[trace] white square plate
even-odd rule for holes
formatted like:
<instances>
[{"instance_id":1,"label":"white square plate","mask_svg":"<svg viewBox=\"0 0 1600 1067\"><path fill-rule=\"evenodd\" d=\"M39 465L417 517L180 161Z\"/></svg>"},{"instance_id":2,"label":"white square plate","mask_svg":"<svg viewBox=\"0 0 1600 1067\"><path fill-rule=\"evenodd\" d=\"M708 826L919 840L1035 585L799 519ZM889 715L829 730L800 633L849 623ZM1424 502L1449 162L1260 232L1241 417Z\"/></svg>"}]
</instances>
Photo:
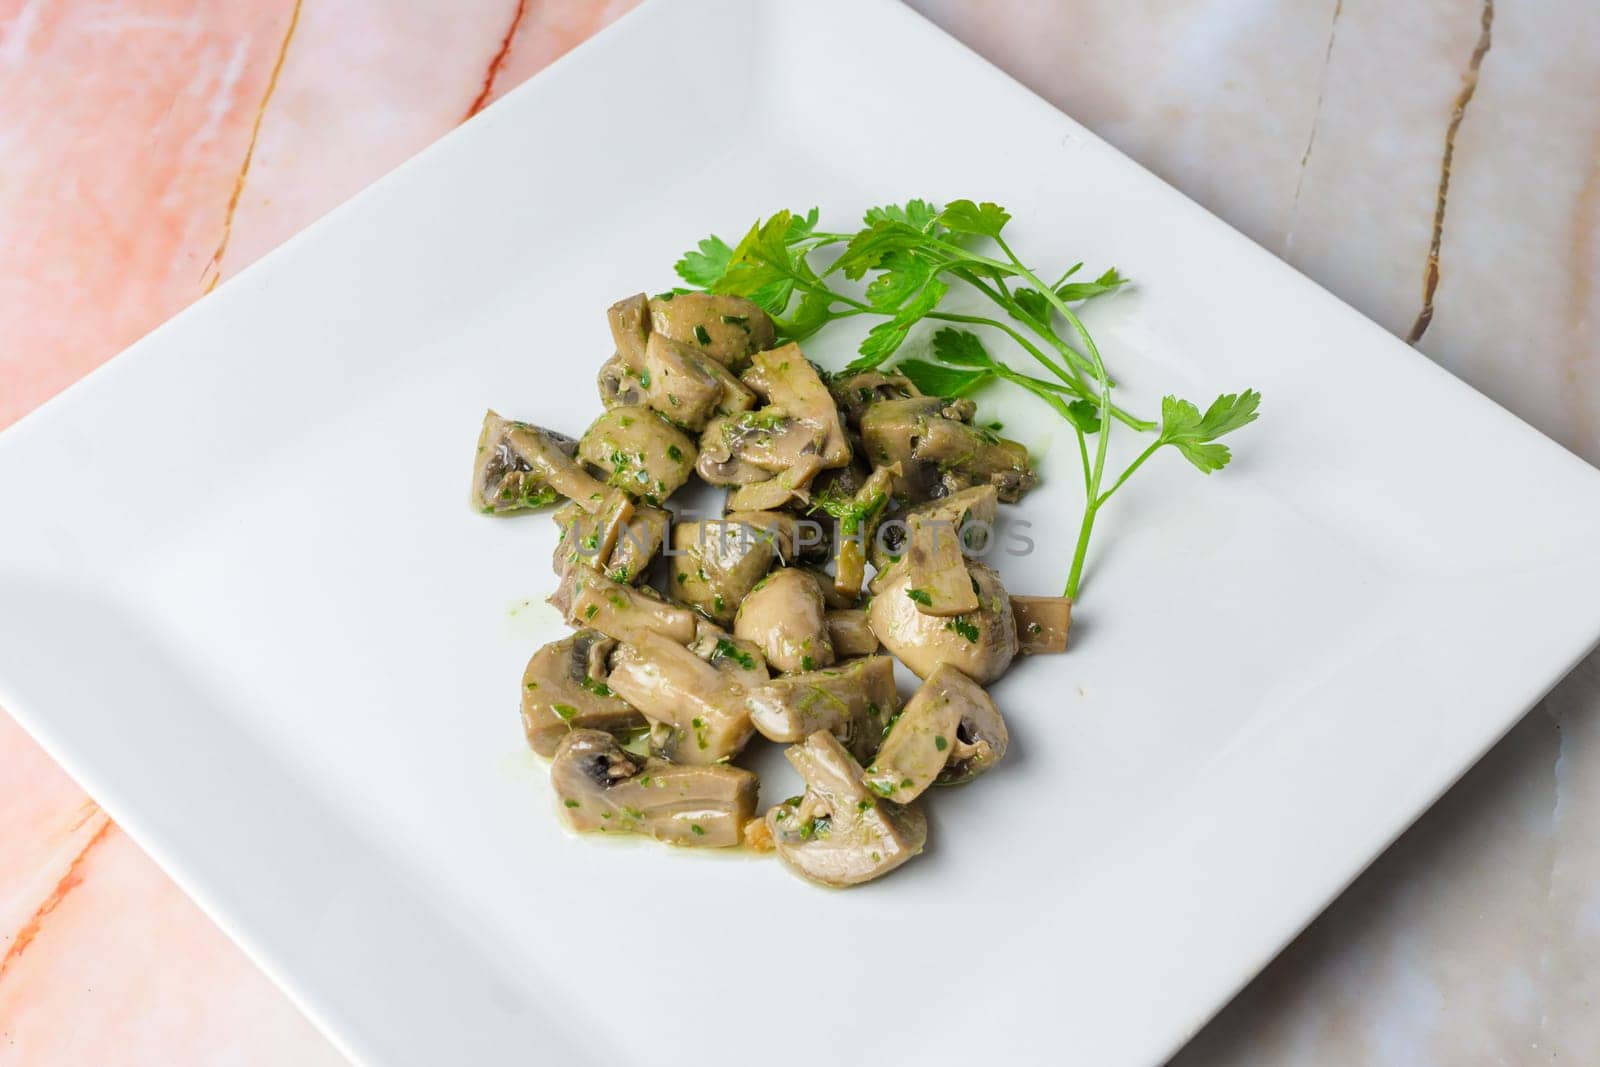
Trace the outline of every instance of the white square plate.
<instances>
[{"instance_id":1,"label":"white square plate","mask_svg":"<svg viewBox=\"0 0 1600 1067\"><path fill-rule=\"evenodd\" d=\"M0 437L0 699L348 1051L371 1062L944 1063L1010 1055L1018 1062L1151 1063L1172 1051L1562 675L1600 634L1600 475L1441 371L893 2L658 0L626 19ZM532 649L561 631L546 608L553 527L546 517L484 520L463 503L476 427L485 406L575 433L599 410L592 375L610 348L601 313L620 294L670 285L672 260L708 230L736 234L760 213L815 204L842 228L867 205L910 197L994 199L1010 207L1024 260L1119 265L1139 287L1094 309L1091 321L1135 408L1151 411L1166 388L1200 400L1250 385L1264 392L1263 420L1237 436L1235 465L1208 479L1168 455L1130 483L1099 529L1073 651L1023 663L996 689L1014 735L1013 757L978 784L932 796L930 853L885 881L849 893L818 891L769 863L578 839L562 830L515 713L520 670ZM1054 592L1063 580L1080 498L1069 437L1024 398L979 397L1040 454L1045 485L1023 505L1040 550L1000 566L1013 592ZM810 354L838 367L854 338L826 335Z\"/></svg>"}]
</instances>

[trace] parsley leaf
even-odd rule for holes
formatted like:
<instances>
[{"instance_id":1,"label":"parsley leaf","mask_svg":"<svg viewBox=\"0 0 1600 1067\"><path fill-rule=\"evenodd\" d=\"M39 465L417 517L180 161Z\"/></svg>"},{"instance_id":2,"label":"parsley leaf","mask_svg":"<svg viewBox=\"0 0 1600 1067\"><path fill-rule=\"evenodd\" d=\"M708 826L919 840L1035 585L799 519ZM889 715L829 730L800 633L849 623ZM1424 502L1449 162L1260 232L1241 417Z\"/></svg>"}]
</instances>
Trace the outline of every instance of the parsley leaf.
<instances>
[{"instance_id":1,"label":"parsley leaf","mask_svg":"<svg viewBox=\"0 0 1600 1067\"><path fill-rule=\"evenodd\" d=\"M898 310L892 318L873 327L859 347L860 356L845 367L845 373L852 373L877 367L894 354L904 342L911 327L935 308L948 290L948 286L936 278L928 282L921 291Z\"/></svg>"},{"instance_id":2,"label":"parsley leaf","mask_svg":"<svg viewBox=\"0 0 1600 1067\"><path fill-rule=\"evenodd\" d=\"M1217 439L1256 420L1260 399L1259 392L1247 389L1241 394L1225 394L1217 398L1203 414L1194 404L1170 395L1163 399L1160 443L1174 445L1198 470L1208 474L1227 465L1232 455L1226 445L1215 443Z\"/></svg>"},{"instance_id":3,"label":"parsley leaf","mask_svg":"<svg viewBox=\"0 0 1600 1067\"><path fill-rule=\"evenodd\" d=\"M1063 301L1074 302L1111 292L1127 284L1128 279L1119 274L1116 268L1110 268L1093 282L1061 284L1055 292Z\"/></svg>"},{"instance_id":4,"label":"parsley leaf","mask_svg":"<svg viewBox=\"0 0 1600 1067\"><path fill-rule=\"evenodd\" d=\"M895 369L906 376L927 396L955 397L965 395L995 378L993 371L984 368L968 369L950 367L915 359L908 359L900 362Z\"/></svg>"},{"instance_id":5,"label":"parsley leaf","mask_svg":"<svg viewBox=\"0 0 1600 1067\"><path fill-rule=\"evenodd\" d=\"M891 221L907 224L925 233L932 232L938 213L937 207L926 201L919 199L912 199L904 205L891 205L870 208L865 212L864 221L869 227L879 222Z\"/></svg>"},{"instance_id":6,"label":"parsley leaf","mask_svg":"<svg viewBox=\"0 0 1600 1067\"><path fill-rule=\"evenodd\" d=\"M713 290L728 267L733 251L719 236L712 235L698 242L698 250L685 253L673 267L678 276L691 285Z\"/></svg>"},{"instance_id":7,"label":"parsley leaf","mask_svg":"<svg viewBox=\"0 0 1600 1067\"><path fill-rule=\"evenodd\" d=\"M938 217L938 222L954 232L997 238L1011 217L1005 209L991 202L977 204L970 200L961 199L948 203Z\"/></svg>"},{"instance_id":8,"label":"parsley leaf","mask_svg":"<svg viewBox=\"0 0 1600 1067\"><path fill-rule=\"evenodd\" d=\"M947 327L937 331L932 340L932 350L936 358L944 362L966 366L987 367L993 362L978 336L969 331Z\"/></svg>"},{"instance_id":9,"label":"parsley leaf","mask_svg":"<svg viewBox=\"0 0 1600 1067\"><path fill-rule=\"evenodd\" d=\"M932 276L934 267L930 261L907 251L895 250L885 255L879 265L883 270L867 287L865 295L869 304L878 310L892 311L898 308L907 298L920 291Z\"/></svg>"}]
</instances>

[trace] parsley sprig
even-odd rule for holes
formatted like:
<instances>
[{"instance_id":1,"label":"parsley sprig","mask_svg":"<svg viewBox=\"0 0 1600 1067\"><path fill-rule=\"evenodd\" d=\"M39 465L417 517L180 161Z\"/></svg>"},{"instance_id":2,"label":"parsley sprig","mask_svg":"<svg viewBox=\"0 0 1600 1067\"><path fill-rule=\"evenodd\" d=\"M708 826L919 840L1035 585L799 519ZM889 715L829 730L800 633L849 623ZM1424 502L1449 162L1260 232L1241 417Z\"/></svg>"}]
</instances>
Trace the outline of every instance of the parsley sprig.
<instances>
[{"instance_id":1,"label":"parsley sprig","mask_svg":"<svg viewBox=\"0 0 1600 1067\"><path fill-rule=\"evenodd\" d=\"M904 358L896 367L929 395L963 395L998 380L1019 386L1050 406L1072 426L1080 451L1086 505L1064 593L1076 599L1096 516L1118 489L1159 449L1170 445L1204 474L1220 469L1230 460L1230 450L1217 439L1255 421L1261 396L1252 390L1220 396L1202 413L1195 404L1167 395L1159 423L1139 418L1113 402L1114 380L1074 305L1120 289L1128 281L1113 268L1091 281L1073 281L1083 265L1077 262L1048 283L1018 258L1003 234L1012 216L997 204L962 199L939 207L923 200L869 209L861 229L851 234L821 231L816 208L800 216L785 209L755 224L735 246L711 235L676 263L677 274L693 288L747 297L772 315L783 338L800 342L834 321L862 315L877 317L845 373L880 367L899 352L915 326L925 320L988 329L1006 336L1049 372L1048 378L1025 374L991 355L976 332L947 326L933 334L929 359ZM1107 482L1108 429L1114 421L1156 438L1116 477ZM961 283L998 307L1005 319L939 310L953 283ZM865 287L848 293L834 284L838 277ZM831 254L832 261L819 269L810 258Z\"/></svg>"}]
</instances>

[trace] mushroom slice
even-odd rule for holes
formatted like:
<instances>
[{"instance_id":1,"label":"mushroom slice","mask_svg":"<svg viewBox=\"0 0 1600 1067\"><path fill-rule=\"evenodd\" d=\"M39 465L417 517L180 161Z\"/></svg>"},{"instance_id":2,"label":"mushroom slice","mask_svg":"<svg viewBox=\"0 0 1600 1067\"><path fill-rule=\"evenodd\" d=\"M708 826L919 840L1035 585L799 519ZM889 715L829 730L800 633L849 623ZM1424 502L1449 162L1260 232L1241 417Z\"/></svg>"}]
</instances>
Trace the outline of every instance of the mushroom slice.
<instances>
[{"instance_id":1,"label":"mushroom slice","mask_svg":"<svg viewBox=\"0 0 1600 1067\"><path fill-rule=\"evenodd\" d=\"M594 730L575 730L560 741L551 766L551 782L562 803L561 812L574 831L639 833L672 844L700 847L732 847L741 843L743 827L754 813L759 781L751 772L729 766L679 766L658 759L636 756L624 750L610 734Z\"/></svg>"},{"instance_id":2,"label":"mushroom slice","mask_svg":"<svg viewBox=\"0 0 1600 1067\"><path fill-rule=\"evenodd\" d=\"M601 511L591 516L572 503L560 509L553 516L562 531L553 556L555 573L562 576L573 563L582 562L601 570L612 579L636 584L648 569L650 563L663 544L670 525L670 514L664 510L634 503L622 490L611 489Z\"/></svg>"},{"instance_id":3,"label":"mushroom slice","mask_svg":"<svg viewBox=\"0 0 1600 1067\"><path fill-rule=\"evenodd\" d=\"M769 408L717 417L710 421L701 435L697 472L709 483L715 485L744 485L769 479L775 474L788 471L798 466L808 467L806 481L817 468L821 433L814 427Z\"/></svg>"},{"instance_id":4,"label":"mushroom slice","mask_svg":"<svg viewBox=\"0 0 1600 1067\"><path fill-rule=\"evenodd\" d=\"M993 484L1001 500L1016 502L1036 481L1026 449L1016 442L1006 440L989 431L968 425L974 410L971 400L928 397L881 401L870 406L861 417L862 442L875 466L899 462L903 473L896 481L896 495L914 502L939 497L978 485Z\"/></svg>"},{"instance_id":5,"label":"mushroom slice","mask_svg":"<svg viewBox=\"0 0 1600 1067\"><path fill-rule=\"evenodd\" d=\"M1025 654L1061 653L1065 651L1070 627L1072 600L1063 596L1024 596L1011 596L1011 605L1016 621L1021 652Z\"/></svg>"},{"instance_id":6,"label":"mushroom slice","mask_svg":"<svg viewBox=\"0 0 1600 1067\"><path fill-rule=\"evenodd\" d=\"M778 348L757 353L744 377L745 383L768 400L769 407L808 424L821 432L820 453L824 469L849 465L852 454L835 402L814 365L805 358L798 345L791 343Z\"/></svg>"},{"instance_id":7,"label":"mushroom slice","mask_svg":"<svg viewBox=\"0 0 1600 1067\"><path fill-rule=\"evenodd\" d=\"M941 662L948 662L982 685L998 679L1010 665L1018 650L1015 619L1005 590L996 572L985 564L967 560L966 571L978 586L979 610L947 618L925 614L913 592L907 566L897 565L875 578L873 599L867 608L870 625L882 644L918 676L925 679Z\"/></svg>"},{"instance_id":8,"label":"mushroom slice","mask_svg":"<svg viewBox=\"0 0 1600 1067\"><path fill-rule=\"evenodd\" d=\"M1009 736L1003 719L986 690L946 663L936 668L895 719L875 758L865 772L865 781L872 791L901 803L909 802L935 783L952 784L973 779L1004 757Z\"/></svg>"},{"instance_id":9,"label":"mushroom slice","mask_svg":"<svg viewBox=\"0 0 1600 1067\"><path fill-rule=\"evenodd\" d=\"M746 411L755 406L755 396L723 364L661 334L652 334L645 350L644 368L638 377L649 405L673 422L691 430L700 431L712 416Z\"/></svg>"},{"instance_id":10,"label":"mushroom slice","mask_svg":"<svg viewBox=\"0 0 1600 1067\"><path fill-rule=\"evenodd\" d=\"M883 522L872 542L872 562L879 571L886 571L903 557L912 523L919 518L952 525L958 533L960 546L965 550L981 553L987 550L994 533L998 497L996 489L990 485L982 485L950 494L945 497L914 506Z\"/></svg>"},{"instance_id":11,"label":"mushroom slice","mask_svg":"<svg viewBox=\"0 0 1600 1067\"><path fill-rule=\"evenodd\" d=\"M651 408L638 406L620 406L606 411L594 421L579 442L577 450L581 459L607 474L609 483L654 506L665 500L687 480L695 461L695 443Z\"/></svg>"},{"instance_id":12,"label":"mushroom slice","mask_svg":"<svg viewBox=\"0 0 1600 1067\"><path fill-rule=\"evenodd\" d=\"M643 632L635 642L622 643L612 655L608 684L616 693L650 719L673 727L670 733L663 733L658 754L677 763L701 765L724 761L740 753L754 731L745 703L745 688L731 672L722 671L681 644L655 633ZM652 731L653 750L657 738Z\"/></svg>"},{"instance_id":13,"label":"mushroom slice","mask_svg":"<svg viewBox=\"0 0 1600 1067\"><path fill-rule=\"evenodd\" d=\"M910 583L906 594L924 614L943 617L956 616L976 611L979 606L976 581L967 574L959 532L954 523L917 514L909 520L910 533L905 563Z\"/></svg>"},{"instance_id":14,"label":"mushroom slice","mask_svg":"<svg viewBox=\"0 0 1600 1067\"><path fill-rule=\"evenodd\" d=\"M736 635L761 647L768 663L782 671L812 670L832 664L835 657L824 615L825 603L817 582L811 575L794 568L782 568L758 582L738 604L733 628Z\"/></svg>"},{"instance_id":15,"label":"mushroom slice","mask_svg":"<svg viewBox=\"0 0 1600 1067\"><path fill-rule=\"evenodd\" d=\"M866 787L860 768L846 750L829 733L819 732L785 751L786 757L807 782L804 797L775 806L767 812L767 824L781 861L800 876L828 886L845 887L863 883L891 871L919 853L926 843L927 823L920 809L879 799Z\"/></svg>"},{"instance_id":16,"label":"mushroom slice","mask_svg":"<svg viewBox=\"0 0 1600 1067\"><path fill-rule=\"evenodd\" d=\"M822 729L836 735L863 762L871 758L883 738L884 728L899 705L891 656L875 655L842 663L830 669L782 676L749 691L747 702L750 716L757 730L772 741L797 742Z\"/></svg>"},{"instance_id":17,"label":"mushroom slice","mask_svg":"<svg viewBox=\"0 0 1600 1067\"><path fill-rule=\"evenodd\" d=\"M638 377L650 407L687 429L699 431L716 409L723 393L723 382L708 369L691 349L660 334L651 334L645 349L642 369Z\"/></svg>"},{"instance_id":18,"label":"mushroom slice","mask_svg":"<svg viewBox=\"0 0 1600 1067\"><path fill-rule=\"evenodd\" d=\"M737 369L743 366L752 354L770 347L776 341L773 321L759 306L742 297L707 293L664 293L649 300L652 330L682 344L693 345L703 354L731 368Z\"/></svg>"},{"instance_id":19,"label":"mushroom slice","mask_svg":"<svg viewBox=\"0 0 1600 1067\"><path fill-rule=\"evenodd\" d=\"M504 419L492 410L485 413L476 451L472 487L472 502L482 513L495 514L545 506L564 496L590 511L597 509L605 487L587 474L572 457L577 445L571 438L528 423Z\"/></svg>"},{"instance_id":20,"label":"mushroom slice","mask_svg":"<svg viewBox=\"0 0 1600 1067\"><path fill-rule=\"evenodd\" d=\"M923 395L911 380L902 375L873 370L837 378L829 382L830 391L851 427L859 428L861 416L868 406L883 400L914 398Z\"/></svg>"},{"instance_id":21,"label":"mushroom slice","mask_svg":"<svg viewBox=\"0 0 1600 1067\"><path fill-rule=\"evenodd\" d=\"M597 386L604 408L609 409L620 406L636 406L646 404L645 392L637 378L635 370L629 367L619 354L613 354L602 366L597 376Z\"/></svg>"},{"instance_id":22,"label":"mushroom slice","mask_svg":"<svg viewBox=\"0 0 1600 1067\"><path fill-rule=\"evenodd\" d=\"M549 601L562 612L569 625L593 628L619 641L636 642L643 633L657 633L681 645L694 640L696 627L694 614L688 609L662 601L652 590L639 589L612 579L585 563L572 564Z\"/></svg>"},{"instance_id":23,"label":"mushroom slice","mask_svg":"<svg viewBox=\"0 0 1600 1067\"><path fill-rule=\"evenodd\" d=\"M647 728L645 717L611 691L606 681L606 659L617 643L594 630L582 629L564 639L545 645L532 656L524 672L521 711L528 743L538 755L550 758L563 738L572 731L591 728L625 739Z\"/></svg>"},{"instance_id":24,"label":"mushroom slice","mask_svg":"<svg viewBox=\"0 0 1600 1067\"><path fill-rule=\"evenodd\" d=\"M820 456L812 454L800 458L793 466L768 480L742 485L729 497L729 506L738 510L774 510L795 503L805 503L809 501L808 485L812 478L821 468Z\"/></svg>"},{"instance_id":25,"label":"mushroom slice","mask_svg":"<svg viewBox=\"0 0 1600 1067\"><path fill-rule=\"evenodd\" d=\"M673 597L690 605L722 625L732 625L739 605L771 568L774 561L788 556L793 535L784 526L793 527L794 517L771 512L736 512L719 519L677 524L673 530L672 574L668 588Z\"/></svg>"},{"instance_id":26,"label":"mushroom slice","mask_svg":"<svg viewBox=\"0 0 1600 1067\"><path fill-rule=\"evenodd\" d=\"M637 372L644 367L645 349L651 330L650 308L646 294L639 293L614 303L608 310L607 317L617 355L623 366Z\"/></svg>"},{"instance_id":27,"label":"mushroom slice","mask_svg":"<svg viewBox=\"0 0 1600 1067\"><path fill-rule=\"evenodd\" d=\"M827 612L825 617L830 639L836 656L840 658L851 658L871 655L879 650L879 643L868 622L867 612L857 609L840 609Z\"/></svg>"},{"instance_id":28,"label":"mushroom slice","mask_svg":"<svg viewBox=\"0 0 1600 1067\"><path fill-rule=\"evenodd\" d=\"M917 459L935 464L940 473L943 486L949 493L984 484L994 485L1001 501L1016 503L1037 481L1026 447L1017 442L1000 437L992 431L945 419L929 421L925 434L915 449Z\"/></svg>"}]
</instances>

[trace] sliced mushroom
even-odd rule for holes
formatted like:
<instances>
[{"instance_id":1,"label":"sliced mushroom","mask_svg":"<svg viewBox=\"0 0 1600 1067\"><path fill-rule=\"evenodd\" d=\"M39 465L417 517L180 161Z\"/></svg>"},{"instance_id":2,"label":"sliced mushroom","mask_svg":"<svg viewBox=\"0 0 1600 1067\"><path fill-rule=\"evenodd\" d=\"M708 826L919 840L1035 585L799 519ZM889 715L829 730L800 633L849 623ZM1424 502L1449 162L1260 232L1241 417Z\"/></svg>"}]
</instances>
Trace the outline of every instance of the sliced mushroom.
<instances>
[{"instance_id":1,"label":"sliced mushroom","mask_svg":"<svg viewBox=\"0 0 1600 1067\"><path fill-rule=\"evenodd\" d=\"M828 886L843 887L859 884L888 873L922 851L927 837L927 821L918 807L899 805L876 797L864 784L860 767L829 733L817 733L787 750L786 757L807 782L805 796L770 808L766 822L781 861L800 876Z\"/></svg>"},{"instance_id":2,"label":"sliced mushroom","mask_svg":"<svg viewBox=\"0 0 1600 1067\"><path fill-rule=\"evenodd\" d=\"M813 472L820 468L821 431L812 424L771 409L762 409L720 417L708 423L700 441L701 457L696 470L712 485L742 485L767 479L778 473L789 471L799 466L809 466Z\"/></svg>"},{"instance_id":3,"label":"sliced mushroom","mask_svg":"<svg viewBox=\"0 0 1600 1067\"><path fill-rule=\"evenodd\" d=\"M883 737L885 726L900 704L894 681L894 662L890 656L874 655L838 664L833 668L778 677L749 691L746 705L756 729L770 740L795 743L820 730L835 734L863 763L872 757Z\"/></svg>"},{"instance_id":4,"label":"sliced mushroom","mask_svg":"<svg viewBox=\"0 0 1600 1067\"><path fill-rule=\"evenodd\" d=\"M769 665L783 671L812 670L832 664L835 657L824 615L825 607L822 593L813 577L794 568L782 568L758 582L738 605L733 629L735 634L760 646Z\"/></svg>"},{"instance_id":5,"label":"sliced mushroom","mask_svg":"<svg viewBox=\"0 0 1600 1067\"><path fill-rule=\"evenodd\" d=\"M953 492L983 484L994 485L1001 501L1016 502L1038 482L1026 447L986 429L950 420L931 420L916 450L917 458L936 465L946 492Z\"/></svg>"},{"instance_id":6,"label":"sliced mushroom","mask_svg":"<svg viewBox=\"0 0 1600 1067\"><path fill-rule=\"evenodd\" d=\"M775 339L775 330L771 319L759 306L741 297L706 293L664 293L650 300L651 329L679 343L694 345L704 354L733 369L741 368L751 355L771 346Z\"/></svg>"},{"instance_id":7,"label":"sliced mushroom","mask_svg":"<svg viewBox=\"0 0 1600 1067\"><path fill-rule=\"evenodd\" d=\"M670 515L666 511L635 503L621 490L611 488L601 510L592 516L571 503L560 509L553 516L561 532L553 557L554 571L562 576L573 563L582 562L601 570L614 580L636 583L645 575L652 560L661 547L670 524Z\"/></svg>"},{"instance_id":8,"label":"sliced mushroom","mask_svg":"<svg viewBox=\"0 0 1600 1067\"><path fill-rule=\"evenodd\" d=\"M699 765L726 761L740 752L754 732L745 703L746 688L734 674L719 669L681 644L652 632L644 632L633 642L621 643L612 654L607 683L616 693L650 719L673 728L660 736L661 746L656 754L678 763ZM656 750L657 733L652 732L652 748Z\"/></svg>"},{"instance_id":9,"label":"sliced mushroom","mask_svg":"<svg viewBox=\"0 0 1600 1067\"><path fill-rule=\"evenodd\" d=\"M608 410L615 407L642 405L646 403L645 392L636 375L636 371L625 363L619 354L613 354L602 366L597 376L597 387L604 407Z\"/></svg>"},{"instance_id":10,"label":"sliced mushroom","mask_svg":"<svg viewBox=\"0 0 1600 1067\"><path fill-rule=\"evenodd\" d=\"M564 639L545 645L532 656L524 672L521 711L527 739L535 752L547 758L553 755L561 740L573 730L586 729L599 730L624 739L643 731L647 725L644 716L611 691L607 682L607 658L617 643L594 630L582 629Z\"/></svg>"},{"instance_id":11,"label":"sliced mushroom","mask_svg":"<svg viewBox=\"0 0 1600 1067\"><path fill-rule=\"evenodd\" d=\"M909 802L935 783L950 784L967 781L988 769L1005 755L1009 736L1003 719L986 691L951 665L939 665L900 712L864 776L868 786L878 794L902 803Z\"/></svg>"},{"instance_id":12,"label":"sliced mushroom","mask_svg":"<svg viewBox=\"0 0 1600 1067\"><path fill-rule=\"evenodd\" d=\"M828 611L825 617L830 639L836 656L841 659L869 656L878 651L879 643L868 622L866 611L857 609L839 609Z\"/></svg>"},{"instance_id":13,"label":"sliced mushroom","mask_svg":"<svg viewBox=\"0 0 1600 1067\"><path fill-rule=\"evenodd\" d=\"M908 500L919 501L939 497L981 484L994 485L1001 500L1015 502L1037 481L1025 448L990 431L968 425L974 409L971 400L928 397L908 399L881 401L870 406L860 418L863 444L875 466L900 462L903 473L896 481L896 494Z\"/></svg>"},{"instance_id":14,"label":"sliced mushroom","mask_svg":"<svg viewBox=\"0 0 1600 1067\"><path fill-rule=\"evenodd\" d=\"M850 426L859 428L861 416L869 406L883 400L912 398L923 396L912 380L899 374L882 372L873 370L833 379L829 384L829 389Z\"/></svg>"},{"instance_id":15,"label":"sliced mushroom","mask_svg":"<svg viewBox=\"0 0 1600 1067\"><path fill-rule=\"evenodd\" d=\"M813 454L797 460L793 466L768 480L739 486L729 497L729 506L738 510L774 510L796 503L809 502L808 486L812 478L821 468L821 458Z\"/></svg>"},{"instance_id":16,"label":"sliced mushroom","mask_svg":"<svg viewBox=\"0 0 1600 1067\"><path fill-rule=\"evenodd\" d=\"M651 335L645 349L644 366L638 377L648 404L674 423L695 431L701 430L714 415L746 411L755 406L755 396L721 363L696 351L692 346L681 344L659 333Z\"/></svg>"},{"instance_id":17,"label":"sliced mushroom","mask_svg":"<svg viewBox=\"0 0 1600 1067\"><path fill-rule=\"evenodd\" d=\"M918 676L925 679L941 662L948 662L982 685L1000 678L1018 651L1015 621L1006 592L996 572L984 564L968 560L965 569L978 586L979 610L948 618L924 614L913 591L907 567L899 564L876 577L868 611L869 621L880 642Z\"/></svg>"},{"instance_id":18,"label":"sliced mushroom","mask_svg":"<svg viewBox=\"0 0 1600 1067\"><path fill-rule=\"evenodd\" d=\"M977 582L967 574L960 535L955 523L922 515L913 515L909 521L909 537L905 563L910 583L907 594L923 614L944 617L961 615L978 610Z\"/></svg>"},{"instance_id":19,"label":"sliced mushroom","mask_svg":"<svg viewBox=\"0 0 1600 1067\"><path fill-rule=\"evenodd\" d=\"M768 400L768 407L807 424L821 432L820 457L824 468L844 467L851 462L852 451L840 419L838 408L816 368L804 357L798 345L791 343L776 349L757 353L744 377L744 383Z\"/></svg>"},{"instance_id":20,"label":"sliced mushroom","mask_svg":"<svg viewBox=\"0 0 1600 1067\"><path fill-rule=\"evenodd\" d=\"M919 518L950 524L959 532L961 547L979 554L987 549L989 540L993 537L997 511L997 492L993 486L985 485L964 490L909 508L884 521L872 541L872 562L879 571L886 570L904 556L911 522Z\"/></svg>"},{"instance_id":21,"label":"sliced mushroom","mask_svg":"<svg viewBox=\"0 0 1600 1067\"><path fill-rule=\"evenodd\" d=\"M568 824L576 831L639 833L672 844L702 847L731 847L740 844L744 825L754 813L758 789L757 777L750 772L726 765L682 766L626 752L608 732L577 729L560 741L551 766L551 781Z\"/></svg>"},{"instance_id":22,"label":"sliced mushroom","mask_svg":"<svg viewBox=\"0 0 1600 1067\"><path fill-rule=\"evenodd\" d=\"M617 355L623 366L636 372L644 367L645 347L652 328L648 297L642 292L616 302L608 309L607 316Z\"/></svg>"},{"instance_id":23,"label":"sliced mushroom","mask_svg":"<svg viewBox=\"0 0 1600 1067\"><path fill-rule=\"evenodd\" d=\"M732 624L740 604L771 568L774 562L789 555L794 517L772 512L736 512L719 519L677 524L673 530L673 554L668 588L672 597L689 604L722 625Z\"/></svg>"},{"instance_id":24,"label":"sliced mushroom","mask_svg":"<svg viewBox=\"0 0 1600 1067\"><path fill-rule=\"evenodd\" d=\"M688 609L661 601L652 589L632 587L608 577L588 564L579 562L572 565L549 600L564 616L570 626L592 628L620 641L637 643L642 633L656 632L681 645L694 640L696 630L695 615Z\"/></svg>"},{"instance_id":25,"label":"sliced mushroom","mask_svg":"<svg viewBox=\"0 0 1600 1067\"><path fill-rule=\"evenodd\" d=\"M485 415L476 450L472 486L472 502L481 512L495 514L546 506L564 496L589 510L597 509L606 487L588 475L572 457L577 445L572 439L532 424L505 419L491 410Z\"/></svg>"},{"instance_id":26,"label":"sliced mushroom","mask_svg":"<svg viewBox=\"0 0 1600 1067\"><path fill-rule=\"evenodd\" d=\"M1025 654L1061 653L1066 650L1071 619L1072 599L1061 596L1024 596L1011 596L1011 605L1016 621L1021 652Z\"/></svg>"},{"instance_id":27,"label":"sliced mushroom","mask_svg":"<svg viewBox=\"0 0 1600 1067\"><path fill-rule=\"evenodd\" d=\"M652 505L658 505L684 484L692 470L695 460L695 442L649 407L625 406L611 409L595 420L578 443L578 456L607 475L609 483Z\"/></svg>"}]
</instances>

